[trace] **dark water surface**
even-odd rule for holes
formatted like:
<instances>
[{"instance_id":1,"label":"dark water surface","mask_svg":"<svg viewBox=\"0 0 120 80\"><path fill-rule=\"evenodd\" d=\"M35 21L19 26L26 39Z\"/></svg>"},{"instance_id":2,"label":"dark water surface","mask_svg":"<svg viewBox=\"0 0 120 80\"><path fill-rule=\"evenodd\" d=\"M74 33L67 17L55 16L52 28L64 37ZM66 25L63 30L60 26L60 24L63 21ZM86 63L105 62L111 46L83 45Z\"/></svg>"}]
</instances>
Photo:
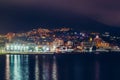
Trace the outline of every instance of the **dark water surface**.
<instances>
[{"instance_id":1,"label":"dark water surface","mask_svg":"<svg viewBox=\"0 0 120 80\"><path fill-rule=\"evenodd\" d=\"M87 53L89 54L75 54L51 55L11 55L0 55L0 80L120 80L120 53L104 53L97 55L91 54Z\"/></svg>"}]
</instances>

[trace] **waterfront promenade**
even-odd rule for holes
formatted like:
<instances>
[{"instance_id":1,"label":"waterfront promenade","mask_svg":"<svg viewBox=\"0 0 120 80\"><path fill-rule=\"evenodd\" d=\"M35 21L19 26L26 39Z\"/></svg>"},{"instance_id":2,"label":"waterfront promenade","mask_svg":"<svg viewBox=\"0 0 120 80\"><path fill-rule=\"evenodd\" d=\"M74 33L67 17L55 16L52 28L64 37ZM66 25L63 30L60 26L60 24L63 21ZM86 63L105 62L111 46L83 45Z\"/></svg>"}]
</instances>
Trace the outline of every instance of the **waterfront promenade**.
<instances>
[{"instance_id":1,"label":"waterfront promenade","mask_svg":"<svg viewBox=\"0 0 120 80\"><path fill-rule=\"evenodd\" d=\"M62 52L53 52L49 51L45 52L26 52L12 51L0 51L0 55L9 54L75 54L75 53L79 54L92 53L99 54L100 53L104 53L115 52L120 53L120 50L103 50L89 51L85 50L83 51L78 51L66 52L62 51L64 52L60 51Z\"/></svg>"}]
</instances>

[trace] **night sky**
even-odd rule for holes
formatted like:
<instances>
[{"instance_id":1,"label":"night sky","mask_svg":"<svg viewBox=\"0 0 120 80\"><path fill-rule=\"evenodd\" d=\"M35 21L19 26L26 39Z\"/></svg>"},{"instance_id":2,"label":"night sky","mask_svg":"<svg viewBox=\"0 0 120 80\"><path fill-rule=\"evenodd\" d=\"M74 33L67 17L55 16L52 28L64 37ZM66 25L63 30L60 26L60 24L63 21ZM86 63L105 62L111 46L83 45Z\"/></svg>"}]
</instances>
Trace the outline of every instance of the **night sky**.
<instances>
[{"instance_id":1,"label":"night sky","mask_svg":"<svg viewBox=\"0 0 120 80\"><path fill-rule=\"evenodd\" d=\"M103 30L111 30L111 28L117 28L117 32L118 31L120 30L120 0L58 0L18 0L3 0L5 1L0 1L0 33L5 33L13 31L14 32L18 32L25 31L42 26L46 28L52 28L64 26L72 27L76 27L82 30L83 28L84 30L91 29L96 30L100 28L102 30L101 28L106 28Z\"/></svg>"}]
</instances>

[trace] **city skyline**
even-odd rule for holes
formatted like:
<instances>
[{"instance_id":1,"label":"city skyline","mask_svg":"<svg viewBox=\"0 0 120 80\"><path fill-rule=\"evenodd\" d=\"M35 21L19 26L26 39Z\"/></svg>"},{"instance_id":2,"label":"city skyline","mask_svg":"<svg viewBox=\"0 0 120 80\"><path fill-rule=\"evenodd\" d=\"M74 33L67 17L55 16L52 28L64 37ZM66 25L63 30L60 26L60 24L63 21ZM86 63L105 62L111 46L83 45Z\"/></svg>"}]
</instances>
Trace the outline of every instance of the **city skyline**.
<instances>
[{"instance_id":1,"label":"city skyline","mask_svg":"<svg viewBox=\"0 0 120 80\"><path fill-rule=\"evenodd\" d=\"M56 53L65 52L63 53L70 52L80 52L78 53L87 52L101 52L120 51L120 36L119 34L117 35L114 34L109 32L103 32L101 33L97 32L79 31L75 30L71 28L70 28L62 27L64 28L59 28L53 29L43 28L33 29L26 32L13 33L13 32L8 33L5 35L0 35L0 52L4 54L5 53L19 53L28 54L32 52L35 53L39 54L43 53L44 54L48 52L49 53Z\"/></svg>"}]
</instances>

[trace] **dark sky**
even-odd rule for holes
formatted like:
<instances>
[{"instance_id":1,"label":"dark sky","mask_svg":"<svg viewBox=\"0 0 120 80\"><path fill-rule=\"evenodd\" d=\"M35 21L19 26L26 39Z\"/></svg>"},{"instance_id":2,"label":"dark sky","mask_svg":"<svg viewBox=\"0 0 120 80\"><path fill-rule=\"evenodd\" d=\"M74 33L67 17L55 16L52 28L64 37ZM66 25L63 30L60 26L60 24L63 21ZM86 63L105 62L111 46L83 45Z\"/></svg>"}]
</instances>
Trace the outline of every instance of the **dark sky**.
<instances>
[{"instance_id":1,"label":"dark sky","mask_svg":"<svg viewBox=\"0 0 120 80\"><path fill-rule=\"evenodd\" d=\"M85 26L93 26L98 25L100 28L100 25L104 24L104 28L106 24L106 26L120 27L120 0L3 0L5 1L0 1L0 33L4 33L11 31L15 31L15 32L19 31L23 31L33 29L31 28L36 28L42 25L50 25L49 27L50 29L50 26L60 26L64 25L69 26L74 26L74 25L82 27Z\"/></svg>"}]
</instances>

